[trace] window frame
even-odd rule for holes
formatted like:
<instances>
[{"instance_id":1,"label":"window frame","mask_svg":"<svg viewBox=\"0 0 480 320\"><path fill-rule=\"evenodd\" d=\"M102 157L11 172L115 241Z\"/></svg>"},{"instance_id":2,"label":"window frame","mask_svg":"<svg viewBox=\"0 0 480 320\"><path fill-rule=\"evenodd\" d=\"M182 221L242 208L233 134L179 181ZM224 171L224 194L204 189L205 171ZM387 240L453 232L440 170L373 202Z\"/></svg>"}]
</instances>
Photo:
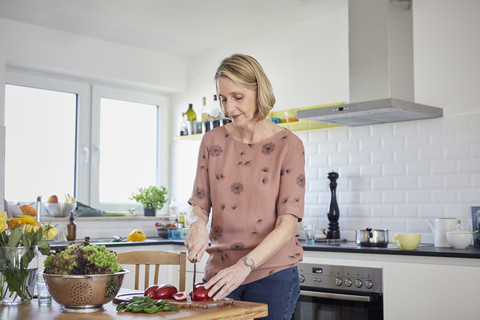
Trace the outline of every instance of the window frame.
<instances>
[{"instance_id":1,"label":"window frame","mask_svg":"<svg viewBox=\"0 0 480 320\"><path fill-rule=\"evenodd\" d=\"M115 84L100 84L93 81L66 76L21 69L11 67L7 67L5 78L5 85L13 85L65 92L75 94L77 98L76 140L75 175L74 193L76 198L83 203L102 210L117 210L126 211L132 207L132 203L106 204L99 203L99 175L98 159L100 124L100 99L104 98L156 105L158 109L157 116L157 144L156 181L157 185L169 186L170 122L170 99L167 95L160 93L146 93L141 89L133 88L128 86L122 87Z\"/></svg>"},{"instance_id":2,"label":"window frame","mask_svg":"<svg viewBox=\"0 0 480 320\"><path fill-rule=\"evenodd\" d=\"M100 141L100 102L102 98L154 105L158 107L157 118L157 157L156 170L157 174L155 180L157 185L163 185L168 187L169 143L169 100L166 96L156 95L141 92L137 92L100 85L92 86L92 125L91 164L91 176L92 180L90 192L90 202L93 207L113 210L121 210L125 211L132 207L132 204L127 203L112 205L113 204L106 205L99 202L99 157L101 151L99 147ZM166 149L166 153L160 151Z\"/></svg>"}]
</instances>

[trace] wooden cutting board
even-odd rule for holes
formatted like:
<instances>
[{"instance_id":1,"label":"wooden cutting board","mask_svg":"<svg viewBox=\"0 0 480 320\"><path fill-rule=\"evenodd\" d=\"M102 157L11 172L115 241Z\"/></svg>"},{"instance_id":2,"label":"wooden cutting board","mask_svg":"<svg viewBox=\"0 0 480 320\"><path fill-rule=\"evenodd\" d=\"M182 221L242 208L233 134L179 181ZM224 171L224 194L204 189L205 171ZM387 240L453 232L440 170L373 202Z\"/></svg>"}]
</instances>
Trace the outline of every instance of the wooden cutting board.
<instances>
[{"instance_id":1,"label":"wooden cutting board","mask_svg":"<svg viewBox=\"0 0 480 320\"><path fill-rule=\"evenodd\" d=\"M221 300L215 301L192 301L188 300L184 301L178 301L174 299L167 299L163 300L169 304L177 306L182 309L193 308L222 308L233 305L234 299L226 298ZM133 296L139 296L143 297L144 295L140 293L130 293L124 294L117 295L112 302L118 304L122 302L129 302Z\"/></svg>"}]
</instances>

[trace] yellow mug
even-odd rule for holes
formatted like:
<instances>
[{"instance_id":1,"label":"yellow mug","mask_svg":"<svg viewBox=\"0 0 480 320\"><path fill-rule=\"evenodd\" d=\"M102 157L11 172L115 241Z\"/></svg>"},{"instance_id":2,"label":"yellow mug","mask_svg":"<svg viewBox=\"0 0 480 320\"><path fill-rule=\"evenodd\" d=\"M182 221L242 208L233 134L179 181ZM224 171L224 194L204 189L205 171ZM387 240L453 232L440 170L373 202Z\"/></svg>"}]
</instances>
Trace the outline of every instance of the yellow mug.
<instances>
[{"instance_id":1,"label":"yellow mug","mask_svg":"<svg viewBox=\"0 0 480 320\"><path fill-rule=\"evenodd\" d=\"M414 250L419 246L421 239L421 234L395 234L395 235L391 237L391 242L403 250Z\"/></svg>"}]
</instances>

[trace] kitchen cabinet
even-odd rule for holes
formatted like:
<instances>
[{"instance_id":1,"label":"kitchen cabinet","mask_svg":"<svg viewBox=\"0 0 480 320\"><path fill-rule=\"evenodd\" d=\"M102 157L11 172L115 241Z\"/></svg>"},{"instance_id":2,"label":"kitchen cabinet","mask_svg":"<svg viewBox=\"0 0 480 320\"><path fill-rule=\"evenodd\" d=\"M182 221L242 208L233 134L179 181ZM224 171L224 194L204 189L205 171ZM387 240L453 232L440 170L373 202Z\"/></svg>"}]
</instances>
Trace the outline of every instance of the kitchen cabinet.
<instances>
[{"instance_id":1,"label":"kitchen cabinet","mask_svg":"<svg viewBox=\"0 0 480 320\"><path fill-rule=\"evenodd\" d=\"M385 319L392 320L417 319L478 319L480 312L478 306L480 283L480 267L454 265L444 264L446 265L418 263L385 262L383 266L384 286L384 297Z\"/></svg>"},{"instance_id":2,"label":"kitchen cabinet","mask_svg":"<svg viewBox=\"0 0 480 320\"><path fill-rule=\"evenodd\" d=\"M478 291L480 287L480 258L460 258L412 255L373 254L338 252L311 251L305 250L304 255L304 262L310 263L352 266L375 267L383 269L384 319L392 320L417 319L477 319L479 314L478 305Z\"/></svg>"}]
</instances>

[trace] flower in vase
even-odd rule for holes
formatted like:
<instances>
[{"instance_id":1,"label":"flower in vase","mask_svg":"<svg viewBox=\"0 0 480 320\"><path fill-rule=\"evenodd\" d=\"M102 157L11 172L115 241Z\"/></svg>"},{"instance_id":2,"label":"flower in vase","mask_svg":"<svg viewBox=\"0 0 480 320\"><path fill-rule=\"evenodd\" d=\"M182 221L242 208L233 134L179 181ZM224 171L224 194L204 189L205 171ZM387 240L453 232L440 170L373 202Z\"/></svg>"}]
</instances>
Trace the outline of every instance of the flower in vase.
<instances>
[{"instance_id":1,"label":"flower in vase","mask_svg":"<svg viewBox=\"0 0 480 320\"><path fill-rule=\"evenodd\" d=\"M36 257L37 249L43 254L48 254L50 250L50 246L46 240L53 238L58 232L56 228L49 223L44 226L35 220L36 211L33 207L23 211L23 215L19 218L7 219L6 212L0 211L0 298L1 301L7 298L15 299L19 298L22 302L31 300L32 296L27 283L27 277L31 277L32 271L29 266L33 259ZM33 270L33 276L37 270Z\"/></svg>"}]
</instances>

